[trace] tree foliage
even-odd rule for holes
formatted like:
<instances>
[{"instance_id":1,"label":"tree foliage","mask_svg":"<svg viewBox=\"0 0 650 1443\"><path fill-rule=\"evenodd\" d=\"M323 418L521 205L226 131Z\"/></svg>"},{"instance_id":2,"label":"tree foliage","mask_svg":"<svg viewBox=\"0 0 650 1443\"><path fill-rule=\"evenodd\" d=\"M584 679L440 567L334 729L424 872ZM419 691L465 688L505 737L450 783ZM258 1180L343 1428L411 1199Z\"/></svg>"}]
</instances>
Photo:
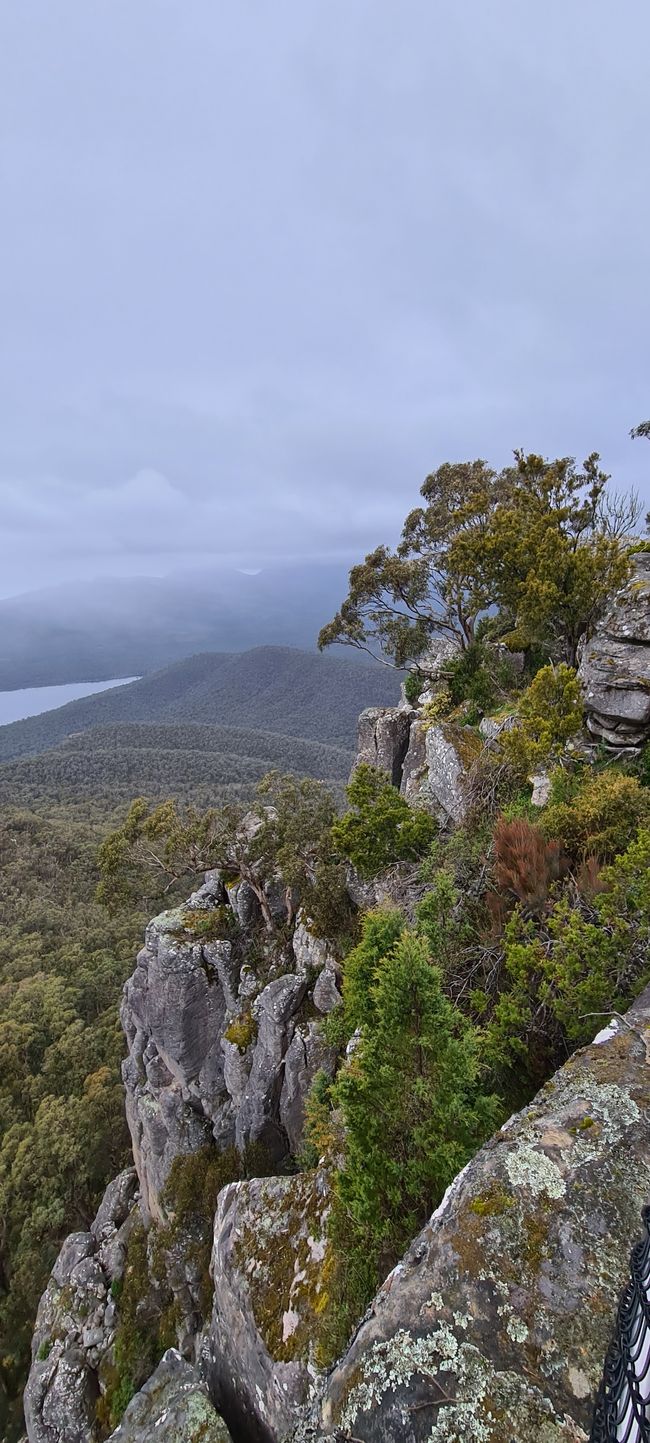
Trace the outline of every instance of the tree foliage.
<instances>
[{"instance_id":1,"label":"tree foliage","mask_svg":"<svg viewBox=\"0 0 650 1443\"><path fill-rule=\"evenodd\" d=\"M259 782L254 805L229 803L202 813L193 807L179 808L171 801L152 809L143 798L133 802L122 827L109 834L98 851L101 876L97 898L113 910L139 897L179 899L206 870L218 868L227 875L247 882L257 898L268 929L272 927L267 886L281 879L285 889L287 918L292 921L294 889L314 884L317 864L335 814L335 802L327 786L308 777L299 779L273 771Z\"/></svg>"},{"instance_id":2,"label":"tree foliage","mask_svg":"<svg viewBox=\"0 0 650 1443\"><path fill-rule=\"evenodd\" d=\"M481 1091L478 1047L472 1030L444 994L439 970L432 965L425 939L406 930L390 945L394 923L385 921L386 953L373 970L357 970L355 1011L365 1014L360 1040L333 1088L334 1101L344 1115L345 1161L336 1183L333 1232L347 1277L354 1280L354 1309L358 1316L377 1285L439 1201L449 1183L494 1126L499 1110L498 1100ZM368 982L365 1008L360 995L362 980Z\"/></svg>"},{"instance_id":3,"label":"tree foliage","mask_svg":"<svg viewBox=\"0 0 650 1443\"><path fill-rule=\"evenodd\" d=\"M474 645L479 619L489 617L490 634L504 636L511 648L547 647L554 659L575 663L578 643L611 594L629 574L629 562L620 529L608 519L606 491L609 478L599 468L597 454L589 455L580 471L571 457L548 461L539 456L515 452L514 464L496 473L483 461L441 465L420 488L424 504L407 515L397 550L380 545L351 571L348 595L332 621L320 632L319 647L347 643L400 667L423 656L434 636L452 637L464 651Z\"/></svg>"},{"instance_id":4,"label":"tree foliage","mask_svg":"<svg viewBox=\"0 0 650 1443\"><path fill-rule=\"evenodd\" d=\"M331 833L333 847L351 862L362 877L373 877L396 861L415 861L423 855L436 832L436 824L427 812L411 807L386 774L363 763L356 770L347 788L350 809L334 823Z\"/></svg>"},{"instance_id":5,"label":"tree foliage","mask_svg":"<svg viewBox=\"0 0 650 1443\"><path fill-rule=\"evenodd\" d=\"M112 919L92 901L96 883L95 852L101 832L59 816L56 821L16 811L0 814L0 1433L9 1439L20 1434L20 1395L25 1378L34 1313L62 1239L73 1229L87 1229L107 1183L129 1159L120 1068L124 1042L118 1020L118 999L146 918L131 909Z\"/></svg>"}]
</instances>

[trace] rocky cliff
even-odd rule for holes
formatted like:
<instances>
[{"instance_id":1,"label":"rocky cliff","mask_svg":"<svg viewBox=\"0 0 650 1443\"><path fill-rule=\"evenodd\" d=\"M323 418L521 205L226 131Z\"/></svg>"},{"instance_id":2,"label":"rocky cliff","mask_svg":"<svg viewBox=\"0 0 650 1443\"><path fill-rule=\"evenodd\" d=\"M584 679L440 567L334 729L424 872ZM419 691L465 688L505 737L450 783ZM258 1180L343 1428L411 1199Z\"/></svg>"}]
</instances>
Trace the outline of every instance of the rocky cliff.
<instances>
[{"instance_id":1,"label":"rocky cliff","mask_svg":"<svg viewBox=\"0 0 650 1443\"><path fill-rule=\"evenodd\" d=\"M584 648L579 671L585 697L588 729L595 738L613 749L636 748L650 736L650 552L642 551L635 556L633 578L616 596Z\"/></svg>"},{"instance_id":2,"label":"rocky cliff","mask_svg":"<svg viewBox=\"0 0 650 1443\"><path fill-rule=\"evenodd\" d=\"M275 876L260 897L240 876L212 871L185 904L153 919L124 994L121 1015L127 1046L123 1075L135 1166L111 1183L91 1228L66 1239L39 1307L25 1407L28 1443L140 1443L153 1436L165 1443L283 1443L334 1438L340 1443L453 1443L460 1438L493 1443L537 1437L540 1443L585 1443L617 1302L650 1188L647 1118L650 1110L650 994L645 992L624 1022L615 1022L579 1053L477 1153L381 1288L343 1357L328 1372L318 1343L332 1278L328 1225L332 1189L327 1164L300 1171L306 1099L317 1073L332 1076L340 1060L323 1022L341 1000L338 956ZM420 702L361 714L358 759L382 768L407 800L427 808L447 835L467 814L467 779L475 759L510 720L498 717L477 728L437 719L430 709L437 683L437 658ZM617 747L637 745L650 728L650 649L647 556L640 557L633 581L585 648L581 671L591 732ZM387 901L410 910L412 876L398 868L367 883L350 870L349 897L360 910ZM179 1161L239 1159L199 1226L203 1181L178 1190Z\"/></svg>"}]
</instances>

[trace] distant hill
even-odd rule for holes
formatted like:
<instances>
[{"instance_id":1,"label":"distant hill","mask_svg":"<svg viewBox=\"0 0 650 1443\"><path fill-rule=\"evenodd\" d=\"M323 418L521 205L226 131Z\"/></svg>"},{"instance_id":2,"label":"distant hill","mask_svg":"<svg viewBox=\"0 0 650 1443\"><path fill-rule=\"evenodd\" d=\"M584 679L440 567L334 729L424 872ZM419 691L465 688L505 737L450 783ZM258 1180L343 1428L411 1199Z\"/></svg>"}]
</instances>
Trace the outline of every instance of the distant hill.
<instances>
[{"instance_id":1,"label":"distant hill","mask_svg":"<svg viewBox=\"0 0 650 1443\"><path fill-rule=\"evenodd\" d=\"M300 749L287 738L301 738L352 753L358 714L365 706L394 704L399 694L399 676L379 666L329 654L323 655L289 648L261 647L240 654L212 653L194 656L133 683L78 700L57 709L0 728L0 762L51 751L73 734L103 728L103 736L92 743L92 748L114 753L139 748L133 734L107 734L105 728L144 726L227 728L228 737L213 730L211 743L217 752L257 759L250 733L277 734L282 737L282 757L295 753L294 771L312 769L300 761ZM169 745L170 732L160 739L162 750L179 749ZM326 771L326 775L342 775L341 763L338 770ZM202 744L189 750L206 750Z\"/></svg>"},{"instance_id":2,"label":"distant hill","mask_svg":"<svg viewBox=\"0 0 650 1443\"><path fill-rule=\"evenodd\" d=\"M279 734L216 726L126 723L96 728L69 736L56 748L0 765L0 806L17 805L39 809L73 805L83 814L85 802L92 798L106 814L142 795L155 802L169 797L206 807L250 793L260 778L273 768L322 779L339 795L350 771L351 752L320 743Z\"/></svg>"},{"instance_id":3,"label":"distant hill","mask_svg":"<svg viewBox=\"0 0 650 1443\"><path fill-rule=\"evenodd\" d=\"M341 562L275 563L258 570L244 571L226 567L164 577L106 578L84 583L77 582L0 600L0 690L82 681L95 681L150 673L196 652L217 651L239 652L258 645L313 647L319 630L338 607L347 590L345 565Z\"/></svg>"}]
</instances>

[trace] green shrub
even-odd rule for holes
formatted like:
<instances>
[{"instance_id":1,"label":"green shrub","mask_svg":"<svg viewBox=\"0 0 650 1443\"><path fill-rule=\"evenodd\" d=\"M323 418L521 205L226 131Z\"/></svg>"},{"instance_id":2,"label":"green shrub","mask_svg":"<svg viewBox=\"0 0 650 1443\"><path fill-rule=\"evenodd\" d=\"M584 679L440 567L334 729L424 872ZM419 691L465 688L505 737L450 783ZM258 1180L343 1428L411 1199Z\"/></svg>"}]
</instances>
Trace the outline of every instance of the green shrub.
<instances>
[{"instance_id":1,"label":"green shrub","mask_svg":"<svg viewBox=\"0 0 650 1443\"><path fill-rule=\"evenodd\" d=\"M493 1128L500 1110L496 1097L483 1095L479 1081L479 1053L474 1033L442 991L440 971L432 965L425 939L405 931L369 977L366 1019L358 1046L339 1074L332 1090L335 1104L342 1109L346 1161L336 1180L330 1235L341 1272L337 1286L339 1344L360 1316L376 1287L433 1210L449 1183Z\"/></svg>"},{"instance_id":2,"label":"green shrub","mask_svg":"<svg viewBox=\"0 0 650 1443\"><path fill-rule=\"evenodd\" d=\"M209 942L219 940L226 940L231 937L236 930L236 922L232 909L228 906L223 905L207 910L202 910L191 908L185 908L182 914L182 923L184 931L188 932L198 940Z\"/></svg>"},{"instance_id":3,"label":"green shrub","mask_svg":"<svg viewBox=\"0 0 650 1443\"><path fill-rule=\"evenodd\" d=\"M244 1053L256 1038L258 1029L257 1023L249 1008L233 1019L225 1030L223 1035L231 1044L237 1047L240 1053Z\"/></svg>"},{"instance_id":4,"label":"green shrub","mask_svg":"<svg viewBox=\"0 0 650 1443\"><path fill-rule=\"evenodd\" d=\"M501 991L484 1036L484 1055L501 1081L509 1075L508 1091L513 1097L530 1095L530 1087L545 1079L574 1047L590 1040L596 1028L588 1013L625 1010L650 977L650 830L642 830L622 855L599 873L599 890L584 907L579 896L561 896L540 925L516 912L507 926Z\"/></svg>"},{"instance_id":5,"label":"green shrub","mask_svg":"<svg viewBox=\"0 0 650 1443\"><path fill-rule=\"evenodd\" d=\"M641 785L650 789L650 741L643 747L637 762L637 772Z\"/></svg>"},{"instance_id":6,"label":"green shrub","mask_svg":"<svg viewBox=\"0 0 650 1443\"><path fill-rule=\"evenodd\" d=\"M407 701L413 706L417 705L419 697L425 686L425 679L419 671L415 670L407 673L404 683L404 693Z\"/></svg>"},{"instance_id":7,"label":"green shrub","mask_svg":"<svg viewBox=\"0 0 650 1443\"><path fill-rule=\"evenodd\" d=\"M336 1135L332 1119L332 1079L325 1070L320 1069L315 1076L306 1100L303 1143L299 1159L299 1163L302 1169L307 1170L317 1166L322 1157L332 1154L335 1145Z\"/></svg>"},{"instance_id":8,"label":"green shrub","mask_svg":"<svg viewBox=\"0 0 650 1443\"><path fill-rule=\"evenodd\" d=\"M503 703L515 690L517 679L513 664L504 654L480 641L475 641L457 657L451 660L444 670L451 702L454 707L469 702L477 721L484 715Z\"/></svg>"},{"instance_id":9,"label":"green shrub","mask_svg":"<svg viewBox=\"0 0 650 1443\"><path fill-rule=\"evenodd\" d=\"M383 772L362 763L356 770L347 788L350 810L333 824L331 833L333 845L339 854L350 861L362 877L372 878L396 861L416 861L424 854L437 829L433 818L426 812L412 808Z\"/></svg>"},{"instance_id":10,"label":"green shrub","mask_svg":"<svg viewBox=\"0 0 650 1443\"><path fill-rule=\"evenodd\" d=\"M426 938L431 958L444 973L451 962L457 959L457 953L463 941L463 925L458 913L460 897L452 869L442 866L434 875L430 888L417 905L416 912L418 933Z\"/></svg>"},{"instance_id":11,"label":"green shrub","mask_svg":"<svg viewBox=\"0 0 650 1443\"><path fill-rule=\"evenodd\" d=\"M344 960L342 989L345 1024L345 1041L359 1027L370 1022L374 981L380 965L402 934L405 927L404 915L397 909L382 907L366 913L362 921L360 941Z\"/></svg>"},{"instance_id":12,"label":"green shrub","mask_svg":"<svg viewBox=\"0 0 650 1443\"><path fill-rule=\"evenodd\" d=\"M570 860L574 862L593 856L607 862L624 850L637 828L650 814L650 798L638 778L613 769L599 772L590 769L580 776L568 777L560 771L554 774L550 801L540 818L540 825L546 837L556 839Z\"/></svg>"},{"instance_id":13,"label":"green shrub","mask_svg":"<svg viewBox=\"0 0 650 1443\"><path fill-rule=\"evenodd\" d=\"M499 745L501 752L518 776L525 778L534 770L547 764L562 751L567 742L581 730L583 709L581 693L575 670L561 662L558 666L543 667L521 697L518 708L520 724L500 736Z\"/></svg>"}]
</instances>

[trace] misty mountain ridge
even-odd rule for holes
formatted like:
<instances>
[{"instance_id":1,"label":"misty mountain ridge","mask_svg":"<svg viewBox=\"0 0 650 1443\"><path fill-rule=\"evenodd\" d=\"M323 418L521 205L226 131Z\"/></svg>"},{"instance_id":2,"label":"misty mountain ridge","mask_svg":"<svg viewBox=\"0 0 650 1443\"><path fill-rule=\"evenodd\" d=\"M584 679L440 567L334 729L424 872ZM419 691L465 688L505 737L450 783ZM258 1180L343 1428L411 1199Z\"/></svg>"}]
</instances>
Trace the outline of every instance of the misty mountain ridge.
<instances>
[{"instance_id":1,"label":"misty mountain ridge","mask_svg":"<svg viewBox=\"0 0 650 1443\"><path fill-rule=\"evenodd\" d=\"M176 573L163 577L105 578L31 591L0 600L0 690L82 681L96 681L151 672L199 652L240 652L262 645L314 648L319 629L337 609L346 590L346 563L312 561Z\"/></svg>"}]
</instances>

